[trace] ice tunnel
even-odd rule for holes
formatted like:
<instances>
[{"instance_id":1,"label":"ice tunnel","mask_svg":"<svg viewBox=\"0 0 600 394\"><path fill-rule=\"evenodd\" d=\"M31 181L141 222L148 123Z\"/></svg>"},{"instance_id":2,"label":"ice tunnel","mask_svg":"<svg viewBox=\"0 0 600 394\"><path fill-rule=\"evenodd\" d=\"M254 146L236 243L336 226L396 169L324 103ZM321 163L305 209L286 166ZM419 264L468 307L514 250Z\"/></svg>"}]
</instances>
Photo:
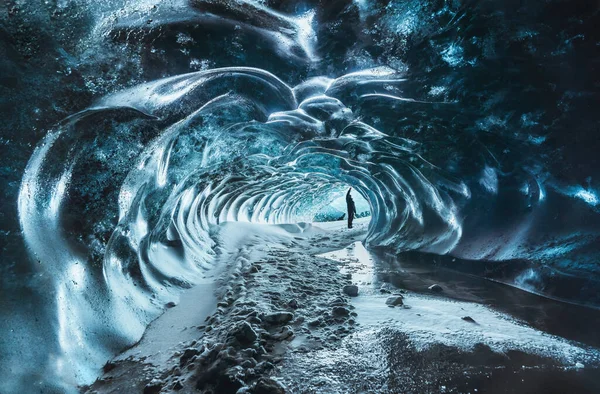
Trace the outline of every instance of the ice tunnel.
<instances>
[{"instance_id":1,"label":"ice tunnel","mask_svg":"<svg viewBox=\"0 0 600 394\"><path fill-rule=\"evenodd\" d=\"M570 21L565 28L562 1L523 2L516 8L495 2L357 1L197 1L158 2L112 1L98 6L81 0L37 8L15 2L2 22L0 42L8 55L0 67L15 77L1 77L4 103L18 103L16 113L1 112L10 128L3 129L6 181L3 239L2 298L3 334L0 372L20 377L0 385L0 391L17 392L33 375L36 387L58 392L93 382L101 366L116 353L139 340L146 328L183 290L204 282L216 264L215 228L224 223L295 224L302 228L344 214L344 194L352 187L362 215L370 217L363 243L368 250L441 256L444 264L499 281L540 295L594 308L600 307L598 161L597 117L592 108L598 97L597 67L598 9L580 2L569 8ZM34 373L22 359L26 356L45 366ZM58 76L42 68L34 71L29 63L59 67ZM41 340L39 348L22 351L34 339ZM34 129L35 135L13 136ZM23 25L33 33L24 39Z\"/></svg>"}]
</instances>

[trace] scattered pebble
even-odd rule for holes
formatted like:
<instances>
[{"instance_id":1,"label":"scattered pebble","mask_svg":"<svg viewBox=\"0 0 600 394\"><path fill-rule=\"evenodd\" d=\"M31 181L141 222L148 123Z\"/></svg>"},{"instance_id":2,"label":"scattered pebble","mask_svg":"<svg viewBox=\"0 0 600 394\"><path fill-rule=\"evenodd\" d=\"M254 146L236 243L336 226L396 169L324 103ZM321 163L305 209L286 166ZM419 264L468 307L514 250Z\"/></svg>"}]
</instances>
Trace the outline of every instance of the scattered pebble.
<instances>
[{"instance_id":1,"label":"scattered pebble","mask_svg":"<svg viewBox=\"0 0 600 394\"><path fill-rule=\"evenodd\" d=\"M392 306L392 307L396 306L403 305L403 297L400 295L396 295L398 296L394 296L387 298L386 303L388 306Z\"/></svg>"},{"instance_id":2,"label":"scattered pebble","mask_svg":"<svg viewBox=\"0 0 600 394\"><path fill-rule=\"evenodd\" d=\"M298 304L297 300L293 299L292 300L288 302L288 306L293 309L297 309L298 308Z\"/></svg>"},{"instance_id":3,"label":"scattered pebble","mask_svg":"<svg viewBox=\"0 0 600 394\"><path fill-rule=\"evenodd\" d=\"M439 292L443 291L443 289L440 285L436 284L432 284L428 289L431 291L435 292Z\"/></svg>"},{"instance_id":4,"label":"scattered pebble","mask_svg":"<svg viewBox=\"0 0 600 394\"><path fill-rule=\"evenodd\" d=\"M347 285L343 287L343 292L347 295L353 297L359 296L358 295L358 286L354 285Z\"/></svg>"},{"instance_id":5,"label":"scattered pebble","mask_svg":"<svg viewBox=\"0 0 600 394\"><path fill-rule=\"evenodd\" d=\"M162 382L157 379L153 379L146 385L144 389L143 394L158 394L161 390L163 386L163 382Z\"/></svg>"},{"instance_id":6,"label":"scattered pebble","mask_svg":"<svg viewBox=\"0 0 600 394\"><path fill-rule=\"evenodd\" d=\"M335 306L332 310L333 315L338 316L347 316L351 313L350 312L347 308L339 306Z\"/></svg>"},{"instance_id":7,"label":"scattered pebble","mask_svg":"<svg viewBox=\"0 0 600 394\"><path fill-rule=\"evenodd\" d=\"M289 322L293 320L294 316L292 313L288 312L276 312L264 316L262 319L263 320L267 323L273 325L282 325Z\"/></svg>"},{"instance_id":8,"label":"scattered pebble","mask_svg":"<svg viewBox=\"0 0 600 394\"><path fill-rule=\"evenodd\" d=\"M199 355L200 351L196 349L192 348L187 348L183 353L180 358L180 366L184 365L191 359L195 356Z\"/></svg>"},{"instance_id":9,"label":"scattered pebble","mask_svg":"<svg viewBox=\"0 0 600 394\"><path fill-rule=\"evenodd\" d=\"M256 394L285 394L285 388L278 382L270 378L264 377L258 380L256 384L251 391L251 393Z\"/></svg>"},{"instance_id":10,"label":"scattered pebble","mask_svg":"<svg viewBox=\"0 0 600 394\"><path fill-rule=\"evenodd\" d=\"M248 322L243 321L237 325L233 332L233 334L237 340L241 343L246 344L252 343L257 340L258 336L252 327Z\"/></svg>"},{"instance_id":11,"label":"scattered pebble","mask_svg":"<svg viewBox=\"0 0 600 394\"><path fill-rule=\"evenodd\" d=\"M116 364L110 361L108 361L103 367L103 372L105 373L109 372L115 368L116 366Z\"/></svg>"}]
</instances>

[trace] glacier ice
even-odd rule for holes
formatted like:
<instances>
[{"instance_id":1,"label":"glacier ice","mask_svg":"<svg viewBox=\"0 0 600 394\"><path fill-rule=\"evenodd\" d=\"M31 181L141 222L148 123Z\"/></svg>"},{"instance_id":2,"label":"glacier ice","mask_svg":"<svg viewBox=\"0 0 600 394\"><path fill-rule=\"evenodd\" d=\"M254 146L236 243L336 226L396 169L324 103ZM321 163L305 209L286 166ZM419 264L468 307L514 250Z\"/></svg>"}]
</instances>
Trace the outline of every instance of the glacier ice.
<instances>
[{"instance_id":1,"label":"glacier ice","mask_svg":"<svg viewBox=\"0 0 600 394\"><path fill-rule=\"evenodd\" d=\"M1 40L8 56L0 66L16 79L1 77L2 87L18 86L6 94L20 112L1 112L9 123L2 140L7 152L5 201L13 212L6 215L2 300L3 329L12 330L0 349L7 350L1 370L22 361L12 340L22 343L47 335L33 359L50 360L40 379L56 374L69 386L94 379L97 369L110 355L139 338L147 324L183 289L200 282L213 267L214 247L210 226L229 221L281 224L310 221L352 186L364 199L372 216L365 244L372 248L433 253L471 261L514 262L519 269L504 280L528 290L597 306L599 210L595 160L597 119L586 110L599 94L590 79L592 65L575 77L594 40L596 14L571 9L575 22L566 27L551 5L539 6L545 16L543 25L533 12L522 19L500 6L486 1L470 10L456 4L416 1L391 1L386 7L369 0L294 5L289 2L178 0L155 4L146 1L74 2L68 8L62 1L39 10L30 5L13 6L6 29L20 40ZM25 73L19 65L24 56L45 56L41 63L53 65ZM48 55L29 41L37 34L49 43ZM548 71L557 63L567 70L559 77ZM543 36L565 38L552 48ZM21 27L39 24L41 30L24 34ZM16 130L41 130L26 138ZM576 278L577 288L556 278Z\"/></svg>"}]
</instances>

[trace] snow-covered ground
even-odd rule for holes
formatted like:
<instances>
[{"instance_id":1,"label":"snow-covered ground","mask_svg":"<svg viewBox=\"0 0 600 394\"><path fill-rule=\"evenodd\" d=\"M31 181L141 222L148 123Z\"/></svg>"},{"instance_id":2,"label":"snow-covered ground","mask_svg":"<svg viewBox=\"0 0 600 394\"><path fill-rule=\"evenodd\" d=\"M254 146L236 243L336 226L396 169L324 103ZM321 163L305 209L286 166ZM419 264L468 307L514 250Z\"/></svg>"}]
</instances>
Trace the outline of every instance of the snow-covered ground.
<instances>
[{"instance_id":1,"label":"snow-covered ground","mask_svg":"<svg viewBox=\"0 0 600 394\"><path fill-rule=\"evenodd\" d=\"M90 388L88 392L158 392L265 393L452 392L503 391L503 387L521 393L546 381L554 390L570 386L576 392L597 387L594 377L600 358L598 349L543 332L524 321L482 303L464 301L478 298L463 289L469 286L456 281L440 282L441 290L437 292L427 289L431 283L410 279L405 286L394 286L388 277L395 274L405 277L420 274L419 270L386 265L375 255L366 250L360 241L366 234L368 219L359 219L352 230L347 229L344 221L317 224L261 225L246 223L224 223L218 227L219 252L213 281L185 291L179 302L151 324L139 344L123 353L105 367L105 374ZM350 285L358 286L358 296L349 297ZM389 306L391 296L395 298L396 306Z\"/></svg>"}]
</instances>

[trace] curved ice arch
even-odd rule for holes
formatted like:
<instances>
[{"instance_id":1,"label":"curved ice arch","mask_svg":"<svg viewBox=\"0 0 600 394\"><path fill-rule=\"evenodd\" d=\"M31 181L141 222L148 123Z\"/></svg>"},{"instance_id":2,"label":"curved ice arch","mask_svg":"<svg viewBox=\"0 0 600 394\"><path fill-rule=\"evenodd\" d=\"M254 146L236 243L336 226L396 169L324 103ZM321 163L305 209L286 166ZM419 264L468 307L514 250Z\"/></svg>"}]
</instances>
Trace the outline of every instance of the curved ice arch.
<instances>
[{"instance_id":1,"label":"curved ice arch","mask_svg":"<svg viewBox=\"0 0 600 394\"><path fill-rule=\"evenodd\" d=\"M472 232L483 227L471 219L470 235L465 238L464 219L477 209L480 200L492 207L495 200L486 197L489 192L478 179L458 179L425 158L423 144L366 124L359 116L376 100L381 109L391 96L401 98L404 76L390 69L367 70L334 79L316 77L292 88L269 72L253 68L237 67L191 73L150 82L104 97L92 107L65 120L48 134L32 155L24 177L19 198L19 215L25 241L38 270L50 274L56 290L58 341L64 357L80 367L74 373L79 381L86 381L112 350L137 340L150 320L183 288L200 282L213 265L212 226L227 221L278 223L310 221L316 212L350 185L369 201L372 216L366 241L371 246L387 246L396 251L416 250L474 258L512 258L519 249L515 245L500 239L471 246L470 242L495 233L494 225L480 234ZM493 199L501 199L505 189L511 191L515 182L485 165L480 171L496 174ZM524 238L533 231L533 216L523 216L511 239ZM519 192L537 210L544 200L535 201ZM544 190L534 178L527 190Z\"/></svg>"}]
</instances>

